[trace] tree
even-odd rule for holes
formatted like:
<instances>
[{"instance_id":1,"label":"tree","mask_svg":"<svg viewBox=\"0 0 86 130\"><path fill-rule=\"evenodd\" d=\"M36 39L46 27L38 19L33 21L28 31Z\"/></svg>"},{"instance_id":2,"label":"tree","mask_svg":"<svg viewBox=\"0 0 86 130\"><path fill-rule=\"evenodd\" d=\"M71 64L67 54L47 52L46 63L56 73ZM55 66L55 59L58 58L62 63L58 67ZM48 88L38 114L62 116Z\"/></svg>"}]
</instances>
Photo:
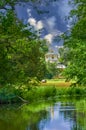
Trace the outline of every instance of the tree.
<instances>
[{"instance_id":1,"label":"tree","mask_svg":"<svg viewBox=\"0 0 86 130\"><path fill-rule=\"evenodd\" d=\"M59 48L59 53L60 57L59 58L59 62L64 65L67 66L67 65L69 61L70 56L69 55L69 49L65 47L61 48Z\"/></svg>"},{"instance_id":2,"label":"tree","mask_svg":"<svg viewBox=\"0 0 86 130\"><path fill-rule=\"evenodd\" d=\"M39 39L39 38L36 34L36 33L31 30L31 26L29 29L26 27L30 25L24 25L23 22L18 19L16 14L15 11L15 6L16 2L21 2L18 0L9 1L11 0L4 0L6 1L1 0L0 3L0 10L1 8L0 15L0 83L1 85L6 84L14 84L19 83L17 84L25 83L29 81L29 78L37 77L39 80L43 78L44 76L45 68L44 57L46 45L46 43L43 44L43 41Z\"/></svg>"},{"instance_id":3,"label":"tree","mask_svg":"<svg viewBox=\"0 0 86 130\"><path fill-rule=\"evenodd\" d=\"M73 25L73 27L72 27L70 36L67 36L66 34L65 41L65 47L68 48L67 54L70 55L67 57L69 57L67 66L68 66L66 70L65 68L65 73L64 73L67 79L72 80L70 79L74 79L75 80L77 84L85 85L86 83L86 14L85 16L86 12L86 4L85 0L75 0L76 4L77 4L77 8L76 9L71 11L71 13L74 19L74 14L77 20Z\"/></svg>"},{"instance_id":4,"label":"tree","mask_svg":"<svg viewBox=\"0 0 86 130\"><path fill-rule=\"evenodd\" d=\"M57 68L57 63L53 63L47 62L46 65L46 69L45 78L52 79L50 78L57 77L60 73L60 69Z\"/></svg>"}]
</instances>

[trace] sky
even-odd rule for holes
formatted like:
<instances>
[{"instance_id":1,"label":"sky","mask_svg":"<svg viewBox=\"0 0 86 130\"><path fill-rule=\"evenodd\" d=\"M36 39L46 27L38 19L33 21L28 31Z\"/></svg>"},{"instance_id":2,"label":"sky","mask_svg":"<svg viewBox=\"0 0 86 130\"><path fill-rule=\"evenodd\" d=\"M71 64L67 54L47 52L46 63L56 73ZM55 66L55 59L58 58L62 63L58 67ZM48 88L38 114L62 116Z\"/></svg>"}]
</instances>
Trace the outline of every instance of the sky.
<instances>
[{"instance_id":1,"label":"sky","mask_svg":"<svg viewBox=\"0 0 86 130\"><path fill-rule=\"evenodd\" d=\"M24 5L20 6L21 5L16 5L16 11L19 18L23 20L24 23L29 23L32 27L33 25L34 30L39 31L37 30L41 30L40 36L48 41L48 44L50 44L50 46L56 48L54 47L61 46L63 43L64 42L57 37L66 31L70 29L71 25L70 22L71 24L72 19L68 20L67 19L67 18L69 15L70 10L72 9L71 5L68 4L68 0L57 0L53 2L48 3L50 4L45 5L45 3L43 2L40 4L36 3L32 4L31 2L29 3L24 3ZM43 11L45 12L42 12ZM39 13L40 12L42 13ZM55 40L56 39L58 40Z\"/></svg>"},{"instance_id":2,"label":"sky","mask_svg":"<svg viewBox=\"0 0 86 130\"><path fill-rule=\"evenodd\" d=\"M48 115L47 113L47 118L42 119L39 123L39 129L42 130L72 130L73 127L75 122L74 122L74 118L72 113L76 112L75 111L75 110L74 106L66 106L62 104L61 104L59 101L56 105L51 107L47 109Z\"/></svg>"}]
</instances>

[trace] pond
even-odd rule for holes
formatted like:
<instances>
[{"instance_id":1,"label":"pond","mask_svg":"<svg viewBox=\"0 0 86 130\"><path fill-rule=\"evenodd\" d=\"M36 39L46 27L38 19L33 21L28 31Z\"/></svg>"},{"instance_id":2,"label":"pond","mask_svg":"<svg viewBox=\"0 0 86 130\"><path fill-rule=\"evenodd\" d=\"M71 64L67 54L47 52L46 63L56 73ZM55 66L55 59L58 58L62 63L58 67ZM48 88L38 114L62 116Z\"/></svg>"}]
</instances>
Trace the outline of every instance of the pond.
<instances>
[{"instance_id":1,"label":"pond","mask_svg":"<svg viewBox=\"0 0 86 130\"><path fill-rule=\"evenodd\" d=\"M20 104L10 105L1 105L0 108L0 130L86 130L86 99L81 99L75 100L63 99L65 100L60 99L62 100L54 100L42 101L35 103L28 104L24 104L18 105Z\"/></svg>"}]
</instances>

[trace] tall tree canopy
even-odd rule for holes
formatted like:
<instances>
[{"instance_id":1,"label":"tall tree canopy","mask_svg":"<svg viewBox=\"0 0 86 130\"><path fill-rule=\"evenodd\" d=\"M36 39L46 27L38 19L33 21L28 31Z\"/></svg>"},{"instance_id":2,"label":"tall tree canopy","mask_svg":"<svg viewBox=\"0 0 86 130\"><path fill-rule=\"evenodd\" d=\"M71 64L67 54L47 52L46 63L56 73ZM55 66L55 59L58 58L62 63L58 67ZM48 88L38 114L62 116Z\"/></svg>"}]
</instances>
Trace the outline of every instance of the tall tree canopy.
<instances>
[{"instance_id":1,"label":"tall tree canopy","mask_svg":"<svg viewBox=\"0 0 86 130\"><path fill-rule=\"evenodd\" d=\"M76 22L74 22L72 27L71 30L70 36L67 36L66 34L65 41L65 48L67 48L68 52L67 50L68 59L67 64L68 66L66 70L65 69L65 74L66 78L70 80L73 79L77 82L76 83L84 85L85 83L86 85L86 1L84 0L76 0L74 1L75 3L73 4L76 4L76 9L72 10L71 12L71 16L74 18Z\"/></svg>"},{"instance_id":2,"label":"tall tree canopy","mask_svg":"<svg viewBox=\"0 0 86 130\"><path fill-rule=\"evenodd\" d=\"M40 40L36 33L31 30L31 26L28 25L24 25L22 21L19 20L15 12L15 4L20 2L20 0L0 0L0 83L1 85L6 84L10 84L23 83L28 82L29 78L36 77L40 80L41 79L44 77L45 69L44 56L46 49L45 41ZM23 2L27 1L28 0L26 0ZM29 26L29 30L28 27ZM22 2L24 1L21 1Z\"/></svg>"}]
</instances>

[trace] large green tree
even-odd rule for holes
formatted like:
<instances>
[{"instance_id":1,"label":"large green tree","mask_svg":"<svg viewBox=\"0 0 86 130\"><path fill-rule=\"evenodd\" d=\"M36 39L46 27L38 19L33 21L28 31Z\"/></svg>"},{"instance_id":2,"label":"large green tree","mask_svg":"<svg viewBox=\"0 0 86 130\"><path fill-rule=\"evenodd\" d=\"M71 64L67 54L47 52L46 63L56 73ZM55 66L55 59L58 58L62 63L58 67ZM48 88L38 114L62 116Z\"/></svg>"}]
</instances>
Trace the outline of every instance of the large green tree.
<instances>
[{"instance_id":1,"label":"large green tree","mask_svg":"<svg viewBox=\"0 0 86 130\"><path fill-rule=\"evenodd\" d=\"M75 2L74 4L76 5L76 9L72 10L71 13L72 18L73 16L74 21L72 27L70 31L70 36L66 35L65 40L65 47L68 51L67 52L68 58L67 65L67 69L65 69L65 74L66 78L70 80L73 79L75 80L77 84L85 85L86 83L86 1L84 0L77 0L73 1Z\"/></svg>"},{"instance_id":2,"label":"large green tree","mask_svg":"<svg viewBox=\"0 0 86 130\"><path fill-rule=\"evenodd\" d=\"M25 83L29 81L29 78L37 77L39 80L43 78L45 73L45 67L44 56L46 49L45 40L44 42L40 40L36 33L32 31L30 26L29 25L25 25L23 23L17 16L15 12L15 4L21 2L18 0L0 0L0 84L8 84ZM28 27L28 26L29 26L29 30Z\"/></svg>"}]
</instances>

